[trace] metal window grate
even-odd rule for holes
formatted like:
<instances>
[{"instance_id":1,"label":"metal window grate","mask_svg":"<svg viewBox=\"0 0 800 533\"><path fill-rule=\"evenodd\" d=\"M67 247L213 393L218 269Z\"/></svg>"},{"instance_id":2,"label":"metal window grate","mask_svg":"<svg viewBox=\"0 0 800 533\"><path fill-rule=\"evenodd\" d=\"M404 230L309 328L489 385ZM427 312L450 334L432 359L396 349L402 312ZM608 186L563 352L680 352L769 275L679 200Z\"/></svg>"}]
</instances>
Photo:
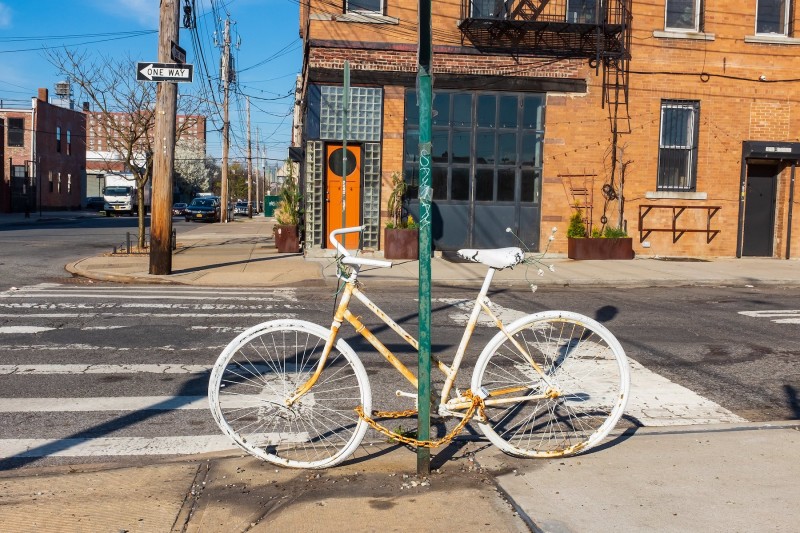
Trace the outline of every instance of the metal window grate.
<instances>
[{"instance_id":1,"label":"metal window grate","mask_svg":"<svg viewBox=\"0 0 800 533\"><path fill-rule=\"evenodd\" d=\"M662 101L661 112L661 121L659 141L659 160L657 190L667 190L694 191L696 186L697 148L698 127L699 123L699 102L693 101Z\"/></svg>"}]
</instances>

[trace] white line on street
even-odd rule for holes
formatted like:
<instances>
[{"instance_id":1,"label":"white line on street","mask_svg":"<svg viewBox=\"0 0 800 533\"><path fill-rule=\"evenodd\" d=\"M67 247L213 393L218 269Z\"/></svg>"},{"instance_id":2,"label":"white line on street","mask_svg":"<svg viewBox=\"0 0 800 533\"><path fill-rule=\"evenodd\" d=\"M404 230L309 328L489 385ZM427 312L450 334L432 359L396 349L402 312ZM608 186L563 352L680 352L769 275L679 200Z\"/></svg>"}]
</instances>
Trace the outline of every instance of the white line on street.
<instances>
[{"instance_id":1,"label":"white line on street","mask_svg":"<svg viewBox=\"0 0 800 533\"><path fill-rule=\"evenodd\" d=\"M142 396L140 397L100 397L78 398L0 398L0 413L21 412L80 412L103 411L175 410L180 409L209 409L208 396Z\"/></svg>"},{"instance_id":2,"label":"white line on street","mask_svg":"<svg viewBox=\"0 0 800 533\"><path fill-rule=\"evenodd\" d=\"M20 333L33 334L56 329L56 328L45 327L31 326L5 326L0 328L0 334L18 334Z\"/></svg>"},{"instance_id":3,"label":"white line on street","mask_svg":"<svg viewBox=\"0 0 800 533\"><path fill-rule=\"evenodd\" d=\"M76 457L156 455L176 455L195 454L230 450L237 447L226 435L214 435L157 437L146 438L140 437L118 437L67 439L0 439L0 458L16 457L43 457L47 456Z\"/></svg>"},{"instance_id":4,"label":"white line on street","mask_svg":"<svg viewBox=\"0 0 800 533\"><path fill-rule=\"evenodd\" d=\"M132 374L136 373L169 374L192 374L209 372L212 365L166 364L133 364L123 365L101 364L49 364L39 365L28 364L24 365L0 365L0 375L7 374L30 375L73 374L79 375L84 374Z\"/></svg>"},{"instance_id":5,"label":"white line on street","mask_svg":"<svg viewBox=\"0 0 800 533\"><path fill-rule=\"evenodd\" d=\"M109 317L132 317L145 318L149 317L156 318L209 318L213 317L226 318L296 318L297 314L284 312L276 313L93 313L34 313L22 315L18 313L7 314L5 313L0 313L0 318L86 318Z\"/></svg>"},{"instance_id":6,"label":"white line on street","mask_svg":"<svg viewBox=\"0 0 800 533\"><path fill-rule=\"evenodd\" d=\"M637 362L629 358L631 373L631 385L630 396L625 414L635 418L645 426L661 426L695 424L746 422L746 420L710 400L647 369ZM435 299L435 301L452 305L460 311L450 315L454 322L466 325L472 308L472 302L468 300L452 299ZM492 311L506 324L528 314L491 303ZM494 325L484 313L482 325Z\"/></svg>"}]
</instances>

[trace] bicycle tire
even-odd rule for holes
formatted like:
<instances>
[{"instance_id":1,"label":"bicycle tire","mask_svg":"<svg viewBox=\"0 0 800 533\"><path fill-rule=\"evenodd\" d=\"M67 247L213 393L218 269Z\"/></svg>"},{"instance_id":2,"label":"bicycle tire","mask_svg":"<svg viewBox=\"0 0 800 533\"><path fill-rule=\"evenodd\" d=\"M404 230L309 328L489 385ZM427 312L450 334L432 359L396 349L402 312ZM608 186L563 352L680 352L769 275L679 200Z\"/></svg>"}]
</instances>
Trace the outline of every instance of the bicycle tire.
<instances>
[{"instance_id":1,"label":"bicycle tire","mask_svg":"<svg viewBox=\"0 0 800 533\"><path fill-rule=\"evenodd\" d=\"M483 418L476 417L479 428L490 441L508 454L523 457L563 457L584 452L595 446L607 436L624 412L630 386L630 370L624 351L617 339L601 324L583 315L565 311L547 311L521 318L506 327L507 334L499 331L482 351L473 373L471 385L473 393L489 393ZM548 377L551 387L512 343L509 336L517 341ZM505 394L532 399L508 404L490 405ZM556 391L555 397L543 397L548 389Z\"/></svg>"},{"instance_id":2,"label":"bicycle tire","mask_svg":"<svg viewBox=\"0 0 800 533\"><path fill-rule=\"evenodd\" d=\"M294 468L322 468L336 465L351 456L365 435L367 425L354 410L360 404L367 413L371 412L371 392L367 374L356 354L344 340L339 339L332 349L321 375L310 391L288 407L286 401L314 372L330 332L321 326L301 320L286 319L265 322L248 329L235 338L222 352L212 370L209 383L209 399L212 415L222 431L240 447L252 455L268 462Z\"/></svg>"}]
</instances>

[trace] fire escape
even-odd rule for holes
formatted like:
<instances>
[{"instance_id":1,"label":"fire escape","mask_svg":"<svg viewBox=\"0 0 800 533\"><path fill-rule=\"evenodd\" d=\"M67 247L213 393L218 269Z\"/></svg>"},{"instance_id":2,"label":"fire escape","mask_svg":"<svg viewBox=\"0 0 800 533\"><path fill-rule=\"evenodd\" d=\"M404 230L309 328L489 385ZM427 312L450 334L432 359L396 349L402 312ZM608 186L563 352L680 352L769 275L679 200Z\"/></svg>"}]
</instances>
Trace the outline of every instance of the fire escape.
<instances>
[{"instance_id":1,"label":"fire escape","mask_svg":"<svg viewBox=\"0 0 800 533\"><path fill-rule=\"evenodd\" d=\"M599 75L602 69L603 83L603 105L608 107L613 130L616 134L618 113L621 108L627 109L632 14L631 9L632 0L462 0L461 19L458 24L462 34L462 39L481 51L489 53L504 53L519 56L541 56L557 58L586 58Z\"/></svg>"}]
</instances>

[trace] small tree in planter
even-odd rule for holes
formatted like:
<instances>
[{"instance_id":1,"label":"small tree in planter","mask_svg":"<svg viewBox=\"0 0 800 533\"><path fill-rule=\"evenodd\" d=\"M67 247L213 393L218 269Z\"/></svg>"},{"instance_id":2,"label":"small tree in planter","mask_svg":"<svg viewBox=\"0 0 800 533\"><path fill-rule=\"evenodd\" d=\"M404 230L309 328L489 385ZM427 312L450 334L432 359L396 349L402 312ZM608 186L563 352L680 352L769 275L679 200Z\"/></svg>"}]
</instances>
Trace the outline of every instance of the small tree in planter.
<instances>
[{"instance_id":1,"label":"small tree in planter","mask_svg":"<svg viewBox=\"0 0 800 533\"><path fill-rule=\"evenodd\" d=\"M388 259L419 259L419 244L418 227L412 216L402 217L403 201L407 186L400 172L393 172L391 179L392 189L389 196L387 205L391 220L387 222L384 234L384 257Z\"/></svg>"},{"instance_id":2,"label":"small tree in planter","mask_svg":"<svg viewBox=\"0 0 800 533\"><path fill-rule=\"evenodd\" d=\"M568 257L577 260L608 259L633 259L632 240L623 229L606 226L602 232L598 229L593 230L591 237L587 236L586 228L580 212L577 208L576 212L572 215L567 232L568 242Z\"/></svg>"},{"instance_id":3,"label":"small tree in planter","mask_svg":"<svg viewBox=\"0 0 800 533\"><path fill-rule=\"evenodd\" d=\"M301 197L296 179L294 175L292 162L286 161L287 174L279 193L279 202L275 212L276 224L274 228L275 241L278 251L284 253L297 253L300 249L300 233L299 229L300 215L300 203Z\"/></svg>"}]
</instances>

